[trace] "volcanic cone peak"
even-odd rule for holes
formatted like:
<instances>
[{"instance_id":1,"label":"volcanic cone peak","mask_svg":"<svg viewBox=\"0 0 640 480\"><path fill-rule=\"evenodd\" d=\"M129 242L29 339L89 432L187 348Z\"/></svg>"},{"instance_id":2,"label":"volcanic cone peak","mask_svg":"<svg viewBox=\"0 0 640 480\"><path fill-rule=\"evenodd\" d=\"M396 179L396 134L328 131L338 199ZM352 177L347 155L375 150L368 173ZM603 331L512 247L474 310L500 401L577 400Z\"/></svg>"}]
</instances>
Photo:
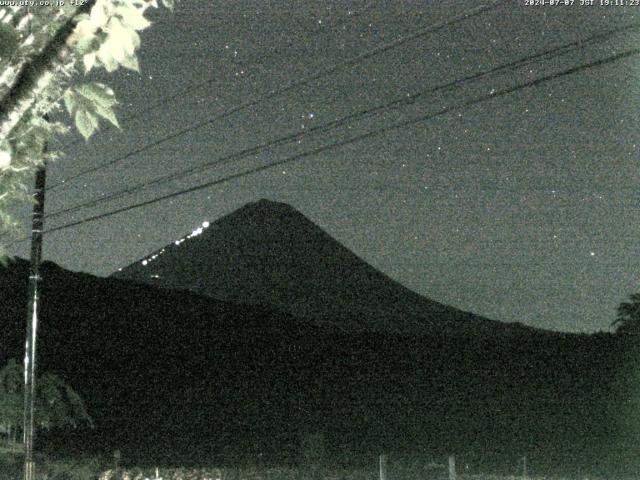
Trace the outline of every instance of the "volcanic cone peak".
<instances>
[{"instance_id":1,"label":"volcanic cone peak","mask_svg":"<svg viewBox=\"0 0 640 480\"><path fill-rule=\"evenodd\" d=\"M114 276L171 289L185 289L207 296L240 303L263 304L298 317L322 323L332 323L347 329L381 330L408 333L426 333L471 330L475 333L486 328L502 330L507 325L485 319L436 302L411 291L367 263L334 239L300 212L287 204L264 199L248 204L210 224L206 222L191 234L164 247L155 253L117 272Z\"/></svg>"}]
</instances>

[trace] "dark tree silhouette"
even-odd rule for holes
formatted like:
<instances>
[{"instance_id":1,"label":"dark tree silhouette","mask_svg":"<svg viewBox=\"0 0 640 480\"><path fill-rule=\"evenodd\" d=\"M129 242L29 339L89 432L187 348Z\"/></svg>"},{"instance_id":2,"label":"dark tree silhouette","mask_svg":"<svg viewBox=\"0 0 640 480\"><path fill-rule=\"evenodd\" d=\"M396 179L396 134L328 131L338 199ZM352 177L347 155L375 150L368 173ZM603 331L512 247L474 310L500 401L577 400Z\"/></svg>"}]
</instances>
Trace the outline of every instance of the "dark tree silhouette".
<instances>
[{"instance_id":1,"label":"dark tree silhouette","mask_svg":"<svg viewBox=\"0 0 640 480\"><path fill-rule=\"evenodd\" d=\"M617 309L617 318L611 325L617 325L616 332L618 334L640 334L640 293L630 294L630 302L622 302Z\"/></svg>"},{"instance_id":2,"label":"dark tree silhouette","mask_svg":"<svg viewBox=\"0 0 640 480\"><path fill-rule=\"evenodd\" d=\"M38 428L46 429L70 427L74 428L81 425L92 427L93 422L87 411L83 400L75 391L58 376L45 372L37 380L36 406L35 419ZM8 446L14 449L22 428L24 401L24 389L23 366L12 358L0 371L0 434L4 434Z\"/></svg>"}]
</instances>

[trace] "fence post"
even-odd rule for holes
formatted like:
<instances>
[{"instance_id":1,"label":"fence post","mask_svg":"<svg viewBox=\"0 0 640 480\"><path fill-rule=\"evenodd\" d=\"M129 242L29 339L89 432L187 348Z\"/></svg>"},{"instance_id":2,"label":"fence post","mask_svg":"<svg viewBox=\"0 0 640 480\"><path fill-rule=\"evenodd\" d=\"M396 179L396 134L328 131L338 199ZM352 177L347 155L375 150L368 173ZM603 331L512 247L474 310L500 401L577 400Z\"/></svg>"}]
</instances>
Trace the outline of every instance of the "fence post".
<instances>
[{"instance_id":1,"label":"fence post","mask_svg":"<svg viewBox=\"0 0 640 480\"><path fill-rule=\"evenodd\" d=\"M449 470L449 480L456 480L455 458L455 456L454 455L450 455L448 460Z\"/></svg>"},{"instance_id":2,"label":"fence post","mask_svg":"<svg viewBox=\"0 0 640 480\"><path fill-rule=\"evenodd\" d=\"M382 480L387 480L387 455L383 454L382 453L379 457L379 479Z\"/></svg>"}]
</instances>

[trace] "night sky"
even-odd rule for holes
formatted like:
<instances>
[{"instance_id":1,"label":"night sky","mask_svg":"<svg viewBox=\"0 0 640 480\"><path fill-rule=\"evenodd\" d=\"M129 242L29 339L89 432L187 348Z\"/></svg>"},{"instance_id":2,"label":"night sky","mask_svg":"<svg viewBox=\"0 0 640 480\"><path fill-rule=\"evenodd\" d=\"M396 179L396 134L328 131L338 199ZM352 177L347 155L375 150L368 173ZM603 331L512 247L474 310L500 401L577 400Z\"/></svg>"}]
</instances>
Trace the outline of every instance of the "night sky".
<instances>
[{"instance_id":1,"label":"night sky","mask_svg":"<svg viewBox=\"0 0 640 480\"><path fill-rule=\"evenodd\" d=\"M517 321L537 327L570 331L608 331L618 303L640 288L637 254L640 248L639 159L640 56L633 56L464 107L434 118L189 194L45 236L44 257L71 269L105 276L187 233L205 220L212 221L260 197L289 203L369 263L406 286L437 301L503 321ZM162 9L153 12L154 25L142 34L141 75L127 71L90 76L112 84L121 102L122 131L104 128L87 143L80 141L64 148L67 157L49 167L47 182L51 185L291 83L479 6L478 1L311 1L181 0L174 14ZM527 6L520 0L511 2L375 55L86 176L79 177L47 193L47 212L62 209L174 171L178 171L305 129L540 52L640 21L640 7L578 6ZM326 133L299 136L296 141L105 204L49 220L45 227L53 227L285 158L319 146L435 112L522 83L640 46L639 28L581 46L563 54L419 98L415 103L347 124ZM205 84L169 101L165 99L196 84ZM128 122L127 117L156 105L160 106ZM26 241L11 252L27 257Z\"/></svg>"}]
</instances>

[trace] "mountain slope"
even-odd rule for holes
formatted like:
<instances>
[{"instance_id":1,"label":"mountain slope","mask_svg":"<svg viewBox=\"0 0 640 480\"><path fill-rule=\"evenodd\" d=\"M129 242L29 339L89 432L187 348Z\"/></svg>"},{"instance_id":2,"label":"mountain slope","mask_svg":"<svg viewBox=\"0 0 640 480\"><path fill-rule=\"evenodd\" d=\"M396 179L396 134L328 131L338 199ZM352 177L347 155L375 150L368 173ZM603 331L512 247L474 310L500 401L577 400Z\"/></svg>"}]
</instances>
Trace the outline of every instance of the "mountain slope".
<instances>
[{"instance_id":1,"label":"mountain slope","mask_svg":"<svg viewBox=\"0 0 640 480\"><path fill-rule=\"evenodd\" d=\"M362 454L373 460L380 451L444 454L455 452L489 469L489 461L512 467L509 461L525 452L535 452L536 465L576 465L603 464L605 452L618 466L621 452L635 452L636 437L618 435L617 427L629 425L629 435L637 435L640 429L629 420L637 417L636 403L627 403L638 390L638 348L613 335L563 335L541 332L537 335L468 337L440 334L413 336L376 332L342 332L260 306L237 305L185 291L174 291L137 283L70 272L46 261L42 267L41 307L38 334L38 369L59 374L85 399L97 430L38 436L38 449L50 442L52 450L71 449L111 452L118 447L129 464L175 465L235 463L246 454L261 452L273 462L295 462L306 435L320 432L327 440L327 454L353 462ZM0 364L24 354L28 262L18 261L0 271Z\"/></svg>"},{"instance_id":2,"label":"mountain slope","mask_svg":"<svg viewBox=\"0 0 640 480\"><path fill-rule=\"evenodd\" d=\"M267 305L301 318L310 319L318 323L330 323L348 329L376 330L412 334L419 333L494 334L527 330L525 327L500 323L449 307L421 296L394 281L362 260L293 208L283 203L262 200L247 205L182 239L115 273L112 277L132 280L165 288L189 290L207 296L235 302Z\"/></svg>"},{"instance_id":3,"label":"mountain slope","mask_svg":"<svg viewBox=\"0 0 640 480\"><path fill-rule=\"evenodd\" d=\"M296 368L292 347L319 338L320 330L308 323L262 307L237 305L187 292L174 292L144 285L67 271L46 261L41 268L42 278L37 350L38 370L58 373L86 400L89 412L96 422L96 432L82 432L79 448L122 449L128 451L129 458L167 458L193 461L217 451L226 443L243 448L246 424L273 417L303 401L300 395L309 394L302 383L308 378ZM24 351L28 266L27 261L17 260L7 268L0 267L0 332L0 367L10 358L21 359ZM55 449L66 447L68 436L53 432ZM282 428L283 436L298 418L294 411Z\"/></svg>"}]
</instances>

